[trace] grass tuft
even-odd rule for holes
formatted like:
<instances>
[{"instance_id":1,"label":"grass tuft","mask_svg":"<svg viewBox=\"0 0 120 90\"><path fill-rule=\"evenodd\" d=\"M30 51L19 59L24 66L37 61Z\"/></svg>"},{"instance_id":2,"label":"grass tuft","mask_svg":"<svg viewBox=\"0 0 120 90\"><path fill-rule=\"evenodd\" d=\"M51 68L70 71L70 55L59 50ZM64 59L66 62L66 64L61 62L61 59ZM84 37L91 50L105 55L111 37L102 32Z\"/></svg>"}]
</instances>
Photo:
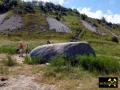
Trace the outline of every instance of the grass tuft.
<instances>
[{"instance_id":1,"label":"grass tuft","mask_svg":"<svg viewBox=\"0 0 120 90\"><path fill-rule=\"evenodd\" d=\"M112 59L114 58L103 57L105 56L96 57L96 58L92 56L77 56L77 60L79 60L81 66L85 69L94 72L92 71L96 71L100 73L110 74L111 73L116 73L120 72L120 65L119 61Z\"/></svg>"},{"instance_id":2,"label":"grass tuft","mask_svg":"<svg viewBox=\"0 0 120 90\"><path fill-rule=\"evenodd\" d=\"M12 57L8 55L7 58L8 59L3 60L3 64L7 66L12 66L16 65L16 61L12 59Z\"/></svg>"},{"instance_id":3,"label":"grass tuft","mask_svg":"<svg viewBox=\"0 0 120 90\"><path fill-rule=\"evenodd\" d=\"M42 57L41 56L31 57L28 55L26 56L25 57L24 63L27 64L33 65L36 64L41 64L42 62Z\"/></svg>"},{"instance_id":4,"label":"grass tuft","mask_svg":"<svg viewBox=\"0 0 120 90\"><path fill-rule=\"evenodd\" d=\"M9 68L5 66L1 65L0 66L0 74L3 75L7 75L9 72Z\"/></svg>"}]
</instances>

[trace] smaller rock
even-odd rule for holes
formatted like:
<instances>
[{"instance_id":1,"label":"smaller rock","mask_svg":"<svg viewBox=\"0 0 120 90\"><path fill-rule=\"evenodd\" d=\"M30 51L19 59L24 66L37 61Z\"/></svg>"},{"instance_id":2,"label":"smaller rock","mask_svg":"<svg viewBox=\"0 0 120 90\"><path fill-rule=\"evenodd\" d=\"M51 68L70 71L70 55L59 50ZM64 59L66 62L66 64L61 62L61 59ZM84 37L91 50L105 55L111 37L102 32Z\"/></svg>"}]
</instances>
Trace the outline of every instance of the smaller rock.
<instances>
[{"instance_id":1,"label":"smaller rock","mask_svg":"<svg viewBox=\"0 0 120 90\"><path fill-rule=\"evenodd\" d=\"M8 79L8 77L0 77L0 81L7 81Z\"/></svg>"},{"instance_id":2,"label":"smaller rock","mask_svg":"<svg viewBox=\"0 0 120 90\"><path fill-rule=\"evenodd\" d=\"M0 87L2 87L6 85L6 83L4 83L0 82Z\"/></svg>"},{"instance_id":3,"label":"smaller rock","mask_svg":"<svg viewBox=\"0 0 120 90\"><path fill-rule=\"evenodd\" d=\"M7 85L8 77L1 76L0 79L0 87L6 86Z\"/></svg>"}]
</instances>

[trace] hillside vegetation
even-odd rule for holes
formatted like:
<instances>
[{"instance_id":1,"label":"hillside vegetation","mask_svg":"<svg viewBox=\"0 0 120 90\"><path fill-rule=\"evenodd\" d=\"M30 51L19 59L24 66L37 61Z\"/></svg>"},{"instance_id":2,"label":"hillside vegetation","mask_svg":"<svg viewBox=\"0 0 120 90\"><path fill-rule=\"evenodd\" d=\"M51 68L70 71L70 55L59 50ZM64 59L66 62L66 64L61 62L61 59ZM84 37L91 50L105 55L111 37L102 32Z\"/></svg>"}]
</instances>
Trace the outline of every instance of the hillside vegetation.
<instances>
[{"instance_id":1,"label":"hillside vegetation","mask_svg":"<svg viewBox=\"0 0 120 90\"><path fill-rule=\"evenodd\" d=\"M120 33L119 28L120 30L120 25L109 23L106 21L104 17L101 20L95 19L90 18L85 15L81 14L75 9L66 8L62 6L53 4L54 3L49 3L49 2L44 4L43 2L23 2L19 0L3 0L0 6L0 13L6 13L6 15L4 19L3 18L3 22L0 26L4 25L8 26L5 23L13 17L13 19L16 15L21 17L22 21L18 21L19 22L23 25L22 26L21 28L19 25L15 27L17 28L13 28L11 27L16 25L13 24L13 22L9 23L11 26L6 30L9 32L5 33L4 30L5 31L3 27L2 33L3 35L5 34L5 36L15 36L22 37L26 35L26 36L30 36L36 38L37 36L35 37L34 33L39 36L40 34L40 37L44 37L43 35L41 36L41 33L46 33L51 30L50 29L49 24L47 20L47 17L50 17L55 19L61 22L65 25L71 30L73 34L70 36L73 37L77 33L83 31L85 31L84 32L80 38L77 39L81 40L88 39L88 38L93 40L94 39L102 39L105 41L111 41L113 36L116 36L119 40L119 35ZM91 31L91 28L95 28L96 31ZM88 25L84 26L86 25L83 23L83 21L87 23ZM5 7L6 3L9 6L7 7ZM57 33L54 29L52 32ZM12 32L11 34L11 29L13 29ZM11 7L11 8L8 9L8 7ZM13 21L17 21L17 19L16 20ZM63 27L61 26L60 26L61 28ZM10 13L7 13L8 12Z\"/></svg>"}]
</instances>

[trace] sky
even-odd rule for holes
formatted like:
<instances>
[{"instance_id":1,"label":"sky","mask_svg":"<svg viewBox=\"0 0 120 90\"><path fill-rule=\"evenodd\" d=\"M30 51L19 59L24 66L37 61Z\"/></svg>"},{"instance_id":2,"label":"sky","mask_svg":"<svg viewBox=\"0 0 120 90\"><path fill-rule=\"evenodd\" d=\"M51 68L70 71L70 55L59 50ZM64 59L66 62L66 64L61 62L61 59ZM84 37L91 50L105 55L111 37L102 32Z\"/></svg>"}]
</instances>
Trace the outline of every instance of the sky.
<instances>
[{"instance_id":1,"label":"sky","mask_svg":"<svg viewBox=\"0 0 120 90\"><path fill-rule=\"evenodd\" d=\"M73 8L77 9L80 13L85 14L89 17L100 19L103 17L105 17L105 19L109 22L117 24L120 24L120 0L37 0L40 1L49 2L53 2L53 3L62 5L69 8ZM30 0L25 0L28 1L32 1Z\"/></svg>"}]
</instances>

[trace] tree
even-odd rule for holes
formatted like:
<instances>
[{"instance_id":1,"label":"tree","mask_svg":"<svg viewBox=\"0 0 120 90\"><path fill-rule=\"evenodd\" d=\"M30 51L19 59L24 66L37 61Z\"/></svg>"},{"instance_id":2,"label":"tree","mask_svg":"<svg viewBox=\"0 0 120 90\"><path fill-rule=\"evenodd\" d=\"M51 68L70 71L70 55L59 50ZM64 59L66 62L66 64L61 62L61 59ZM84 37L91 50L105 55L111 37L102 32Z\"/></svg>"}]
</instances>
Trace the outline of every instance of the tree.
<instances>
[{"instance_id":1,"label":"tree","mask_svg":"<svg viewBox=\"0 0 120 90\"><path fill-rule=\"evenodd\" d=\"M103 23L107 23L106 19L104 17L103 16L101 20Z\"/></svg>"},{"instance_id":2,"label":"tree","mask_svg":"<svg viewBox=\"0 0 120 90\"><path fill-rule=\"evenodd\" d=\"M24 6L24 11L27 13L35 13L34 6L31 2L26 2Z\"/></svg>"},{"instance_id":3,"label":"tree","mask_svg":"<svg viewBox=\"0 0 120 90\"><path fill-rule=\"evenodd\" d=\"M18 3L18 0L1 0L0 7L0 13L4 13L8 11L14 7L16 7Z\"/></svg>"},{"instance_id":4,"label":"tree","mask_svg":"<svg viewBox=\"0 0 120 90\"><path fill-rule=\"evenodd\" d=\"M80 16L80 14L78 10L77 9L73 9L73 13L74 12L76 16Z\"/></svg>"},{"instance_id":5,"label":"tree","mask_svg":"<svg viewBox=\"0 0 120 90\"><path fill-rule=\"evenodd\" d=\"M112 39L113 42L119 43L119 41L117 37L118 36L113 36Z\"/></svg>"},{"instance_id":6,"label":"tree","mask_svg":"<svg viewBox=\"0 0 120 90\"><path fill-rule=\"evenodd\" d=\"M87 19L87 15L83 14L80 15L80 16L82 20L86 20Z\"/></svg>"}]
</instances>

